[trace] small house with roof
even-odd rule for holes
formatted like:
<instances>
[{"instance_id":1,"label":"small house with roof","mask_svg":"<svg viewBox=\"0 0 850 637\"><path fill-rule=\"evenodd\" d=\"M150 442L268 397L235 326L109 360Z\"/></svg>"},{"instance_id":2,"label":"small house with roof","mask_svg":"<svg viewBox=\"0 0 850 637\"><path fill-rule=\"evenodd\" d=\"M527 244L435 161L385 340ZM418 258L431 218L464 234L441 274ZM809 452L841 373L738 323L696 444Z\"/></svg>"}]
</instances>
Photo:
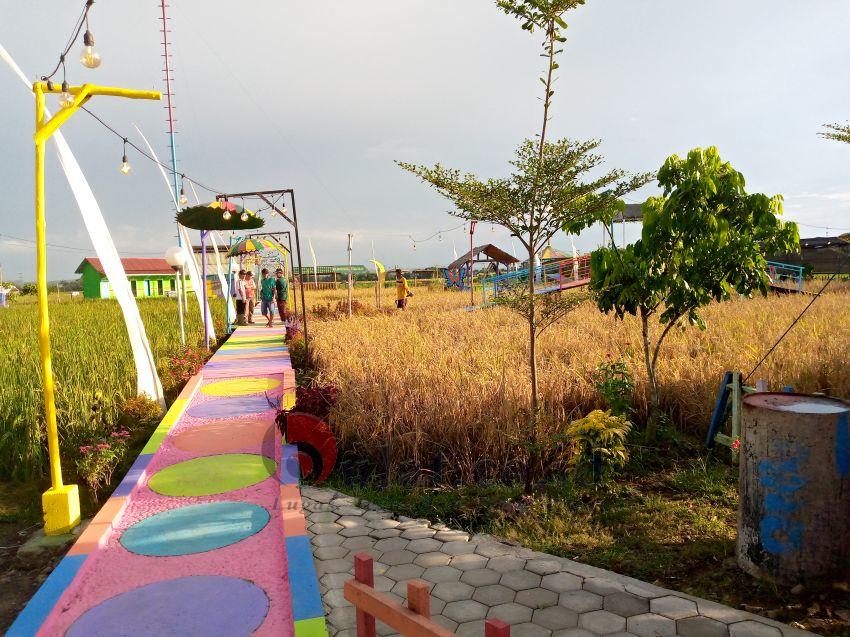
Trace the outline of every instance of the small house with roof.
<instances>
[{"instance_id":1,"label":"small house with roof","mask_svg":"<svg viewBox=\"0 0 850 637\"><path fill-rule=\"evenodd\" d=\"M139 298L146 297L162 297L175 290L175 270L162 258L122 258L121 261L134 295ZM94 257L84 258L75 272L81 275L84 299L104 299L115 298L112 289L100 260Z\"/></svg>"}]
</instances>

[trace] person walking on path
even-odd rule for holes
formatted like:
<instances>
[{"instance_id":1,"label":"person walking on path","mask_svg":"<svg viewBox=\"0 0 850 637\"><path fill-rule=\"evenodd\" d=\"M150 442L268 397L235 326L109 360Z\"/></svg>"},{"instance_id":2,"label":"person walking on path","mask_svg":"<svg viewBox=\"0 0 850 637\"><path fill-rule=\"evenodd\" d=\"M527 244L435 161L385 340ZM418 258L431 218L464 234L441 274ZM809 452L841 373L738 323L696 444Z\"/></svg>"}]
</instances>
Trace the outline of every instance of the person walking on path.
<instances>
[{"instance_id":1,"label":"person walking on path","mask_svg":"<svg viewBox=\"0 0 850 637\"><path fill-rule=\"evenodd\" d=\"M274 307L274 302L276 294L276 282L269 274L268 270L263 268L261 272L261 313L267 320L267 327L273 327Z\"/></svg>"},{"instance_id":2,"label":"person walking on path","mask_svg":"<svg viewBox=\"0 0 850 637\"><path fill-rule=\"evenodd\" d=\"M276 269L275 289L278 311L281 322L285 322L289 318L288 303L288 282L281 267Z\"/></svg>"},{"instance_id":3,"label":"person walking on path","mask_svg":"<svg viewBox=\"0 0 850 637\"><path fill-rule=\"evenodd\" d=\"M245 295L245 319L247 324L254 324L253 316L256 302L256 293L257 287L253 277L254 277L253 271L247 271L244 283Z\"/></svg>"},{"instance_id":4,"label":"person walking on path","mask_svg":"<svg viewBox=\"0 0 850 637\"><path fill-rule=\"evenodd\" d=\"M245 325L245 288L244 281L246 272L240 269L233 290L233 294L235 302L237 325Z\"/></svg>"},{"instance_id":5,"label":"person walking on path","mask_svg":"<svg viewBox=\"0 0 850 637\"><path fill-rule=\"evenodd\" d=\"M403 275L401 269L397 268L395 272L396 274L397 299L396 304L398 309L405 310L408 302L408 297L414 296L410 290L406 279Z\"/></svg>"}]
</instances>

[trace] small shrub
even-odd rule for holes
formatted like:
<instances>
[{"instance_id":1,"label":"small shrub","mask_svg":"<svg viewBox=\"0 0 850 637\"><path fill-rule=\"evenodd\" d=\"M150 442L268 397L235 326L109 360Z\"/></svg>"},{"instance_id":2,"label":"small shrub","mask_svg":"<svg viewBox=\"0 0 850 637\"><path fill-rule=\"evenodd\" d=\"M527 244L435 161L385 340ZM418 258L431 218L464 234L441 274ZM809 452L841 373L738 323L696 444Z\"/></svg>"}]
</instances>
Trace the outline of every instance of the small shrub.
<instances>
[{"instance_id":1,"label":"small shrub","mask_svg":"<svg viewBox=\"0 0 850 637\"><path fill-rule=\"evenodd\" d=\"M159 403L145 395L130 398L124 401L119 418L120 426L131 433L131 446L147 437L160 421L163 414Z\"/></svg>"},{"instance_id":2,"label":"small shrub","mask_svg":"<svg viewBox=\"0 0 850 637\"><path fill-rule=\"evenodd\" d=\"M628 416L632 410L631 404L634 391L634 381L625 362L620 361L611 363L605 363L597 366L593 374L593 379L595 387L608 409L615 415Z\"/></svg>"},{"instance_id":3,"label":"small shrub","mask_svg":"<svg viewBox=\"0 0 850 637\"><path fill-rule=\"evenodd\" d=\"M111 482L114 471L126 454L127 442L131 435L128 430L124 429L112 433L109 437L101 438L79 448L80 456L75 463L78 476L86 483L94 499L97 503L99 491Z\"/></svg>"},{"instance_id":4,"label":"small shrub","mask_svg":"<svg viewBox=\"0 0 850 637\"><path fill-rule=\"evenodd\" d=\"M184 346L177 355L165 357L160 366L163 370L161 375L164 389L169 390L182 387L186 382L200 371L210 354L209 350L201 347Z\"/></svg>"},{"instance_id":5,"label":"small shrub","mask_svg":"<svg viewBox=\"0 0 850 637\"><path fill-rule=\"evenodd\" d=\"M625 442L631 428L631 423L623 416L614 415L609 411L595 410L583 418L572 422L566 430L566 434L573 446L573 462L588 462L593 463L595 468L601 465L609 469L624 466L628 459L628 452ZM601 468L594 470L595 479L598 480Z\"/></svg>"}]
</instances>

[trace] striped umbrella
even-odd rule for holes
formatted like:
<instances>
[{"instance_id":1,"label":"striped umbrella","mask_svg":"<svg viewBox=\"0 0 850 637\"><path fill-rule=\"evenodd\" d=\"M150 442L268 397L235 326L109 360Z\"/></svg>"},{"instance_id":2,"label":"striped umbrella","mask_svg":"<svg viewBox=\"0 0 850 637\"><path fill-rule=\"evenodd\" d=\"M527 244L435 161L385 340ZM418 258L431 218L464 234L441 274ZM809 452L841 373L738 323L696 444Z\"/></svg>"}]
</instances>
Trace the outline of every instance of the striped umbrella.
<instances>
[{"instance_id":1,"label":"striped umbrella","mask_svg":"<svg viewBox=\"0 0 850 637\"><path fill-rule=\"evenodd\" d=\"M266 239L260 238L246 238L232 245L226 255L229 259L231 257L269 250L277 250L277 246L272 242Z\"/></svg>"}]
</instances>

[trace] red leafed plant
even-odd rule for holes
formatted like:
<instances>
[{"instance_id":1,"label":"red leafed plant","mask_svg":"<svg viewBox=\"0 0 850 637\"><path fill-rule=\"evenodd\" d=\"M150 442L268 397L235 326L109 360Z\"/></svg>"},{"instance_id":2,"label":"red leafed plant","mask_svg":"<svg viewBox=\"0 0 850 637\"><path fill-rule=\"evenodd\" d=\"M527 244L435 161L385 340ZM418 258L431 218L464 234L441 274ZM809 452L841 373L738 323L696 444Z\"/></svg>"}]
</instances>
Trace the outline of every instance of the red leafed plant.
<instances>
[{"instance_id":1,"label":"red leafed plant","mask_svg":"<svg viewBox=\"0 0 850 637\"><path fill-rule=\"evenodd\" d=\"M189 346L185 346L178 354L166 357L162 366L164 367L163 379L166 389L172 387L179 387L199 372L209 356L210 352L203 348L193 348Z\"/></svg>"},{"instance_id":2,"label":"red leafed plant","mask_svg":"<svg viewBox=\"0 0 850 637\"><path fill-rule=\"evenodd\" d=\"M283 431L287 413L294 412L311 414L322 420L327 420L332 408L338 399L338 389L334 384L321 385L314 383L310 386L300 386L296 388L296 399L294 407L290 410L282 410L278 412L277 421Z\"/></svg>"}]
</instances>

